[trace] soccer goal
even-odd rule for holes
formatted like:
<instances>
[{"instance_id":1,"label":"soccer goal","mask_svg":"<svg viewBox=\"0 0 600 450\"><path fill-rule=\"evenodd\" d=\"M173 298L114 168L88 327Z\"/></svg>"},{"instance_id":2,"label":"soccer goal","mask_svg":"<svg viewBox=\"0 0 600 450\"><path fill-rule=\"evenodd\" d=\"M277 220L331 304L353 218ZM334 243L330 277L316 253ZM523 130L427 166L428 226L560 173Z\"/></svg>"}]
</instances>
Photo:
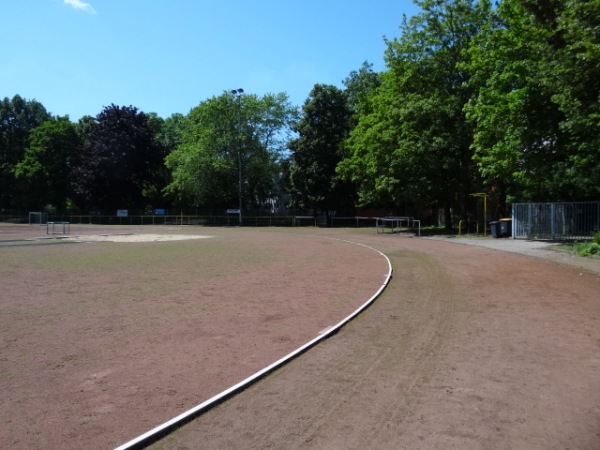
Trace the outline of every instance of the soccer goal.
<instances>
[{"instance_id":1,"label":"soccer goal","mask_svg":"<svg viewBox=\"0 0 600 450\"><path fill-rule=\"evenodd\" d=\"M376 220L376 232L379 234L388 232L393 234L405 231L414 231L420 237L420 221L411 217L378 217Z\"/></svg>"},{"instance_id":2,"label":"soccer goal","mask_svg":"<svg viewBox=\"0 0 600 450\"><path fill-rule=\"evenodd\" d=\"M70 234L70 223L68 222L48 222L46 223L47 227L47 234L50 235L56 235L61 234L65 235Z\"/></svg>"},{"instance_id":3,"label":"soccer goal","mask_svg":"<svg viewBox=\"0 0 600 450\"><path fill-rule=\"evenodd\" d=\"M47 224L48 220L48 213L46 212L29 212L29 225L42 225Z\"/></svg>"}]
</instances>

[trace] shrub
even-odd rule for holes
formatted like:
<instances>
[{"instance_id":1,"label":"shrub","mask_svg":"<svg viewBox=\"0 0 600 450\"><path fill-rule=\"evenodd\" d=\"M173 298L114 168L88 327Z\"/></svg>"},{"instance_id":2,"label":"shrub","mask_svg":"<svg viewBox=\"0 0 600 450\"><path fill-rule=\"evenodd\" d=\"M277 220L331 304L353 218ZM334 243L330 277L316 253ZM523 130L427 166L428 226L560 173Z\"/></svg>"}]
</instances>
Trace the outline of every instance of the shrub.
<instances>
[{"instance_id":1,"label":"shrub","mask_svg":"<svg viewBox=\"0 0 600 450\"><path fill-rule=\"evenodd\" d=\"M593 255L599 255L600 253L600 244L593 242L594 243L576 245L576 250L579 256L585 257Z\"/></svg>"}]
</instances>

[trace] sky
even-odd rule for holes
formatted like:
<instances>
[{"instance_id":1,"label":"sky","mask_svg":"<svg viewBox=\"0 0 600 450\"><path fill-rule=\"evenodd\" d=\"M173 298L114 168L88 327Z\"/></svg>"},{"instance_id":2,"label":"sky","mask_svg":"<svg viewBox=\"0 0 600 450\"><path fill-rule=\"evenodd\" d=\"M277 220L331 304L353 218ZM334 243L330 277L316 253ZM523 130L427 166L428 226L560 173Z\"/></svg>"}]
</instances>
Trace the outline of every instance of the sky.
<instances>
[{"instance_id":1,"label":"sky","mask_svg":"<svg viewBox=\"0 0 600 450\"><path fill-rule=\"evenodd\" d=\"M154 112L165 119L175 113L186 114L201 102L229 90L241 88L248 94L287 93L293 105L301 106L316 83L343 86L342 81L365 61L372 63L375 71L384 71L385 38L399 38L403 14L409 17L420 12L411 0L304 0L300 1L270 0L0 0L0 15L3 19L0 29L0 98L18 95L28 100L37 100L53 115L67 115L75 122L85 115L96 116L106 105L133 106L147 113Z\"/></svg>"}]
</instances>

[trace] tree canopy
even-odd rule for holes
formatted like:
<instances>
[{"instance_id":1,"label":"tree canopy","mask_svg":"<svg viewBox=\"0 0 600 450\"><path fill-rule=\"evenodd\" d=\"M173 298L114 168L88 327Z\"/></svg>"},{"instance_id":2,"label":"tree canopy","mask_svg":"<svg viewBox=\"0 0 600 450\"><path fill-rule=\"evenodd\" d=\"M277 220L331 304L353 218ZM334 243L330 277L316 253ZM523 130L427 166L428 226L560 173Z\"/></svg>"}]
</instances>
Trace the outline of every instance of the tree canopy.
<instances>
[{"instance_id":1,"label":"tree canopy","mask_svg":"<svg viewBox=\"0 0 600 450\"><path fill-rule=\"evenodd\" d=\"M28 142L30 131L37 127L50 117L42 104L35 100L27 100L16 94L12 99L5 97L0 103L0 207L7 207L15 206L22 201L20 197L20 184L15 178L15 168L23 158Z\"/></svg>"},{"instance_id":2,"label":"tree canopy","mask_svg":"<svg viewBox=\"0 0 600 450\"><path fill-rule=\"evenodd\" d=\"M336 168L342 157L341 145L350 130L352 115L345 92L333 86L327 85L315 85L303 107L302 118L294 128L299 137L290 142L291 160L290 175L293 204L299 209L317 212L325 212L354 206L355 201L352 188L349 183L345 183L336 176Z\"/></svg>"},{"instance_id":3,"label":"tree canopy","mask_svg":"<svg viewBox=\"0 0 600 450\"><path fill-rule=\"evenodd\" d=\"M107 107L83 127L84 133L78 167L75 170L77 200L88 208L118 209L133 205L143 208L148 202L147 189L153 184L165 157L165 149L156 138L154 130L147 115L134 107L121 107L113 105Z\"/></svg>"},{"instance_id":4,"label":"tree canopy","mask_svg":"<svg viewBox=\"0 0 600 450\"><path fill-rule=\"evenodd\" d=\"M563 201L594 200L600 198L600 0L442 0L414 0L421 12L402 21L398 36L386 39L385 70L376 73L367 61L341 81L342 87L316 83L299 112L284 93L259 96L230 91L203 101L186 115L178 114L165 118L130 107L109 106L96 116L86 116L74 125L65 117L52 117L39 102L16 96L0 101L0 208L41 208L43 204L105 209L164 207L201 208L219 211L240 206L251 211L292 206L296 212L325 212L358 206L383 208L391 212L445 209L445 224L450 227L452 216L466 217L474 201L472 193L497 195L500 205L513 201Z\"/></svg>"},{"instance_id":5,"label":"tree canopy","mask_svg":"<svg viewBox=\"0 0 600 450\"><path fill-rule=\"evenodd\" d=\"M266 207L274 201L276 179L279 171L277 163L285 147L285 141L290 125L296 114L296 110L290 104L286 94L269 94L262 97L248 94L235 95L229 92L202 102L190 112L183 122L180 135L180 143L166 159L166 166L171 170L173 179L166 189L166 193L175 198L179 203L214 209L236 208L242 194L243 208L252 209Z\"/></svg>"},{"instance_id":6,"label":"tree canopy","mask_svg":"<svg viewBox=\"0 0 600 450\"><path fill-rule=\"evenodd\" d=\"M468 67L474 84L479 88L466 109L470 120L475 124L474 137L475 158L485 182L500 186L511 198L519 200L558 200L595 198L600 192L599 120L600 106L600 2L572 0L539 3L505 0L499 6L495 23L478 36L470 50L472 58Z\"/></svg>"},{"instance_id":7,"label":"tree canopy","mask_svg":"<svg viewBox=\"0 0 600 450\"><path fill-rule=\"evenodd\" d=\"M491 7L488 1L473 2L468 0L442 1L418 1L423 13L403 22L401 37L387 41L386 61L389 69L383 75L382 84L371 98L370 112L361 115L347 142L350 155L340 164L339 171L344 177L360 184L359 194L362 204L402 205L408 203L426 205L438 203L444 206L448 212L457 199L464 200L477 184L477 174L473 167L471 145L473 133L462 109L472 94L463 67L471 41L488 21Z\"/></svg>"},{"instance_id":8,"label":"tree canopy","mask_svg":"<svg viewBox=\"0 0 600 450\"><path fill-rule=\"evenodd\" d=\"M40 210L49 205L53 205L61 209L65 209L67 200L73 198L73 169L78 166L78 159L81 142L76 125L71 122L68 117L54 117L48 119L30 132L28 145L24 152L23 158L16 166L14 172L17 180L23 180L22 187L24 204Z\"/></svg>"}]
</instances>

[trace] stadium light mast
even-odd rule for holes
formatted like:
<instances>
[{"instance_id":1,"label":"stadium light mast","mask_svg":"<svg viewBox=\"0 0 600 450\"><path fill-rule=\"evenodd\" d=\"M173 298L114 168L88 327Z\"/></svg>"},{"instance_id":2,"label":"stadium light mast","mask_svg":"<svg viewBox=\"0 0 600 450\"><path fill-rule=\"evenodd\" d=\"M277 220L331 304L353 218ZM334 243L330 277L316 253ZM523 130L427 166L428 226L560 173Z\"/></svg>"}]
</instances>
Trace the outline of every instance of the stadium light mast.
<instances>
[{"instance_id":1,"label":"stadium light mast","mask_svg":"<svg viewBox=\"0 0 600 450\"><path fill-rule=\"evenodd\" d=\"M238 98L238 141L238 167L239 189L238 193L239 201L238 217L239 221L239 226L242 227L242 212L243 198L243 194L242 163L242 150L241 127L241 96L244 92L243 88L235 89L230 91L233 96Z\"/></svg>"}]
</instances>

